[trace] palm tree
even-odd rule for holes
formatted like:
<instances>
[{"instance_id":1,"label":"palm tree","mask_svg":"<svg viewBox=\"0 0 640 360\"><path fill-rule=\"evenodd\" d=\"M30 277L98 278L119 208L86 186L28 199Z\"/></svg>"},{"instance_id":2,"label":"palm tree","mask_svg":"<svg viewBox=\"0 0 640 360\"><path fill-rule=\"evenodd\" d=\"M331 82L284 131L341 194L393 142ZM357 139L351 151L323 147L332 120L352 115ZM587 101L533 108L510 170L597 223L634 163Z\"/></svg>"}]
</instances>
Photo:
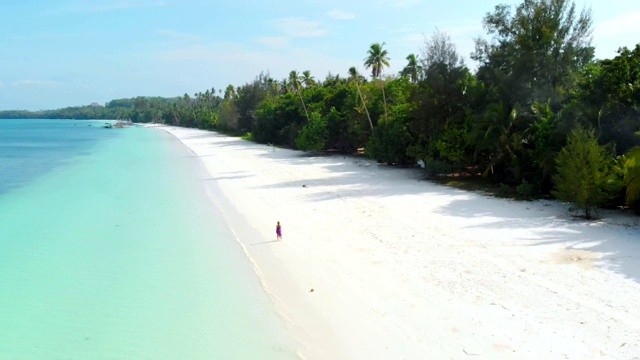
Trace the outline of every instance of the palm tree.
<instances>
[{"instance_id":1,"label":"palm tree","mask_svg":"<svg viewBox=\"0 0 640 360\"><path fill-rule=\"evenodd\" d=\"M477 128L472 135L476 143L475 158L481 155L489 161L483 175L494 174L497 167L511 167L511 171L515 174L519 172L514 160L518 159L518 152L522 151L523 143L522 135L516 129L516 122L518 118L518 112L516 107L510 108L501 103L493 103L488 105L484 112L477 118Z\"/></svg>"},{"instance_id":2,"label":"palm tree","mask_svg":"<svg viewBox=\"0 0 640 360\"><path fill-rule=\"evenodd\" d=\"M351 67L349 70L349 73L351 77L351 81L356 84L357 90L358 93L361 100L367 116L368 120L370 124L371 130L373 130L373 125L367 108L359 86L360 76L357 71L355 67Z\"/></svg>"},{"instance_id":3,"label":"palm tree","mask_svg":"<svg viewBox=\"0 0 640 360\"><path fill-rule=\"evenodd\" d=\"M372 68L372 76L374 80L381 77L383 66L389 66L389 60L387 51L383 50L384 42L382 44L378 43L373 43L368 51L368 57L364 59L364 64L366 68ZM385 119L388 120L388 114L387 109L386 98L384 90L384 81L382 81L381 84L385 114Z\"/></svg>"},{"instance_id":4,"label":"palm tree","mask_svg":"<svg viewBox=\"0 0 640 360\"><path fill-rule=\"evenodd\" d=\"M283 94L287 94L292 91L292 86L288 78L284 78L280 81L281 93Z\"/></svg>"},{"instance_id":5,"label":"palm tree","mask_svg":"<svg viewBox=\"0 0 640 360\"><path fill-rule=\"evenodd\" d=\"M380 77L384 66L389 66L388 57L388 52L382 49L385 43L373 43L368 51L368 56L365 60L364 64L367 68L371 67L372 71L372 77L375 79Z\"/></svg>"},{"instance_id":6,"label":"palm tree","mask_svg":"<svg viewBox=\"0 0 640 360\"><path fill-rule=\"evenodd\" d=\"M226 100L232 99L236 97L236 92L234 87L232 86L234 85L228 85L226 89L225 88L224 99L228 99Z\"/></svg>"},{"instance_id":7,"label":"palm tree","mask_svg":"<svg viewBox=\"0 0 640 360\"><path fill-rule=\"evenodd\" d=\"M289 81L293 89L298 95L300 99L304 109L306 117L309 123L309 116L304 102L301 93L301 81L300 83L301 78L297 71L294 70L290 72L289 77Z\"/></svg>"},{"instance_id":8,"label":"palm tree","mask_svg":"<svg viewBox=\"0 0 640 360\"><path fill-rule=\"evenodd\" d=\"M315 80L313 76L311 76L311 74L309 70L305 70L307 71L303 71L302 76L302 83L306 86L304 87L309 88L315 85Z\"/></svg>"},{"instance_id":9,"label":"palm tree","mask_svg":"<svg viewBox=\"0 0 640 360\"><path fill-rule=\"evenodd\" d=\"M409 54L406 59L409 62L401 72L401 76L408 76L412 83L417 83L423 72L423 68L420 64L415 54Z\"/></svg>"},{"instance_id":10,"label":"palm tree","mask_svg":"<svg viewBox=\"0 0 640 360\"><path fill-rule=\"evenodd\" d=\"M276 96L279 94L280 88L280 84L277 79L269 78L268 81L268 87L269 91L272 96Z\"/></svg>"}]
</instances>

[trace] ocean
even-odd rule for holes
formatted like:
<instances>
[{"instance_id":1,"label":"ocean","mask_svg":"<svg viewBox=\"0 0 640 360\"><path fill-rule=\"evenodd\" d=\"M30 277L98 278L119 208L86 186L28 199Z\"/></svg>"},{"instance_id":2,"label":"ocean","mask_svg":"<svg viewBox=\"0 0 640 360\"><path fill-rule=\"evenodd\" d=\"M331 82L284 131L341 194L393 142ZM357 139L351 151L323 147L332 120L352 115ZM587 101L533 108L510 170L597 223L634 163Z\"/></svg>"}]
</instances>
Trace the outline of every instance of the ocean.
<instances>
[{"instance_id":1,"label":"ocean","mask_svg":"<svg viewBox=\"0 0 640 360\"><path fill-rule=\"evenodd\" d=\"M199 160L175 138L161 130L136 126L122 129L103 129L104 121L51 120L0 120L0 359L296 359L295 347L282 319L278 316L247 258L205 193L204 180L207 176Z\"/></svg>"}]
</instances>

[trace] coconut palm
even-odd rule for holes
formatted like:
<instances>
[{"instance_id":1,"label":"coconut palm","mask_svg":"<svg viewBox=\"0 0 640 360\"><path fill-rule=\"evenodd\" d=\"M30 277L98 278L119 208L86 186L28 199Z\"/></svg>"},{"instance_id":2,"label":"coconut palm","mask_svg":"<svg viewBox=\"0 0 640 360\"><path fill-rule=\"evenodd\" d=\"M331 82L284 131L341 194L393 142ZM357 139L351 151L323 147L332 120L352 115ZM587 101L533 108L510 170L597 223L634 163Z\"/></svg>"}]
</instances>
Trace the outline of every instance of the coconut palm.
<instances>
[{"instance_id":1,"label":"coconut palm","mask_svg":"<svg viewBox=\"0 0 640 360\"><path fill-rule=\"evenodd\" d=\"M224 97L224 99L228 99L226 100L232 99L236 97L236 92L234 87L232 86L234 85L228 85L225 90Z\"/></svg>"},{"instance_id":2,"label":"coconut palm","mask_svg":"<svg viewBox=\"0 0 640 360\"><path fill-rule=\"evenodd\" d=\"M268 89L271 95L273 96L277 96L280 92L280 84L278 80L277 79L269 78L268 81Z\"/></svg>"},{"instance_id":3,"label":"coconut palm","mask_svg":"<svg viewBox=\"0 0 640 360\"><path fill-rule=\"evenodd\" d=\"M288 78L283 78L280 82L280 90L281 94L286 94L292 91L290 82L289 82Z\"/></svg>"},{"instance_id":4,"label":"coconut palm","mask_svg":"<svg viewBox=\"0 0 640 360\"><path fill-rule=\"evenodd\" d=\"M303 85L307 88L309 88L315 85L315 83L316 83L314 78L311 74L309 70L305 70L302 74L302 78L301 80Z\"/></svg>"},{"instance_id":5,"label":"coconut palm","mask_svg":"<svg viewBox=\"0 0 640 360\"><path fill-rule=\"evenodd\" d=\"M423 73L423 68L420 64L415 54L409 54L406 59L409 62L401 72L401 75L404 76L409 77L412 83L417 83Z\"/></svg>"},{"instance_id":6,"label":"coconut palm","mask_svg":"<svg viewBox=\"0 0 640 360\"><path fill-rule=\"evenodd\" d=\"M511 167L512 172L518 172L517 166L518 152L522 150L523 144L522 134L516 130L516 123L518 116L518 112L516 107L511 108L501 103L493 103L488 105L483 114L478 117L476 130L471 135L476 144L475 157L478 157L482 153L484 158L488 159L488 165L483 175L494 174L497 167Z\"/></svg>"},{"instance_id":7,"label":"coconut palm","mask_svg":"<svg viewBox=\"0 0 640 360\"><path fill-rule=\"evenodd\" d=\"M389 63L388 52L382 48L386 43L373 43L368 51L368 55L365 59L364 65L368 68L372 68L372 77L375 79L381 77L383 66L390 66Z\"/></svg>"},{"instance_id":8,"label":"coconut palm","mask_svg":"<svg viewBox=\"0 0 640 360\"><path fill-rule=\"evenodd\" d=\"M385 44L384 41L381 45L380 43L375 43L371 45L368 51L368 56L364 59L364 64L366 68L371 68L372 72L372 76L374 80L381 77L383 66L390 66L389 61L388 52L382 48ZM383 102L385 113L385 119L388 120L388 116L385 92L384 91L384 81L381 81L382 94L383 98Z\"/></svg>"},{"instance_id":9,"label":"coconut palm","mask_svg":"<svg viewBox=\"0 0 640 360\"><path fill-rule=\"evenodd\" d=\"M349 70L349 74L351 78L351 82L355 83L357 90L359 96L362 102L362 104L365 110L368 120L370 124L371 130L373 130L373 125L365 102L361 92L359 84L361 75L360 77L355 67L351 67Z\"/></svg>"},{"instance_id":10,"label":"coconut palm","mask_svg":"<svg viewBox=\"0 0 640 360\"><path fill-rule=\"evenodd\" d=\"M301 92L302 89L301 78L297 71L294 70L290 72L289 77L289 81L293 89L298 95L301 101L307 119L309 122L309 116L307 111L306 106L302 97Z\"/></svg>"}]
</instances>

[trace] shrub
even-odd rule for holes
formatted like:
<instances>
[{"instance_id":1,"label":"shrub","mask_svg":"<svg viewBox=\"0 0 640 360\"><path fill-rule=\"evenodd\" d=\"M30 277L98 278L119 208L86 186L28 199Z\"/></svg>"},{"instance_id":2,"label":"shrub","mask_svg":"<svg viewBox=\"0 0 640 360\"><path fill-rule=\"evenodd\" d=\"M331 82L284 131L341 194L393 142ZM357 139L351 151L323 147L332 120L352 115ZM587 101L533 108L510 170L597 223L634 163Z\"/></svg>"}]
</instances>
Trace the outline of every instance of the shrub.
<instances>
[{"instance_id":1,"label":"shrub","mask_svg":"<svg viewBox=\"0 0 640 360\"><path fill-rule=\"evenodd\" d=\"M577 208L584 210L584 214L587 219L593 218L595 209L611 198L615 192L620 190L622 185L615 167L615 160L604 147L598 144L593 130L578 126L568 135L567 144L560 152L556 158L557 173L552 178L556 189L551 193L558 199L574 203Z\"/></svg>"},{"instance_id":2,"label":"shrub","mask_svg":"<svg viewBox=\"0 0 640 360\"><path fill-rule=\"evenodd\" d=\"M298 148L305 151L319 151L324 149L327 137L327 123L317 111L310 114L309 122L303 127L295 141Z\"/></svg>"},{"instance_id":3,"label":"shrub","mask_svg":"<svg viewBox=\"0 0 640 360\"><path fill-rule=\"evenodd\" d=\"M632 205L640 200L640 147L636 147L627 153L624 164L624 179L626 187L626 200L627 204Z\"/></svg>"},{"instance_id":4,"label":"shrub","mask_svg":"<svg viewBox=\"0 0 640 360\"><path fill-rule=\"evenodd\" d=\"M518 195L525 197L531 197L535 196L539 194L539 184L524 182L522 183L516 187L516 191Z\"/></svg>"},{"instance_id":5,"label":"shrub","mask_svg":"<svg viewBox=\"0 0 640 360\"><path fill-rule=\"evenodd\" d=\"M373 133L368 142L366 148L366 154L370 157L382 162L389 164L397 164L404 165L410 162L411 157L407 155L408 148L411 143L411 137L405 125L398 121L386 121L378 124L374 129Z\"/></svg>"}]
</instances>

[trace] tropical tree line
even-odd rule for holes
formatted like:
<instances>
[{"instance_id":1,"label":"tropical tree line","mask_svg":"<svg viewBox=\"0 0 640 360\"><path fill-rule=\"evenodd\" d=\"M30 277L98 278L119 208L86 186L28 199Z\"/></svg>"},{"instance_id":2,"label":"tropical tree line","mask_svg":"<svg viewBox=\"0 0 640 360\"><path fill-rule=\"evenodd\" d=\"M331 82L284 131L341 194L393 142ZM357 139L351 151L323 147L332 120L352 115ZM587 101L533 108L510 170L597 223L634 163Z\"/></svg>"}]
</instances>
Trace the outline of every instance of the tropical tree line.
<instances>
[{"instance_id":1,"label":"tropical tree line","mask_svg":"<svg viewBox=\"0 0 640 360\"><path fill-rule=\"evenodd\" d=\"M288 77L278 80L262 72L252 82L236 87L230 85L216 96L215 90L171 99L141 98L111 101L104 108L123 110L122 116L145 122L150 121L215 130L244 135L255 141L309 151L362 152L380 162L402 166L414 166L419 161L432 176L462 175L481 176L514 189L522 196L551 196L575 203L587 217L594 217L597 207L629 205L640 209L640 89L640 44L633 49L621 48L614 59L596 60L591 42L592 15L589 9L578 10L574 2L566 0L528 0L516 6L498 5L482 19L486 37L476 39L475 51L470 55L479 65L475 71L469 70L446 33L439 31L425 41L419 53L405 56L406 66L397 74L388 73L390 55L382 42L371 44L360 64L354 64L344 77L330 74L320 81L308 71L291 71ZM357 70L361 65L370 77Z\"/></svg>"},{"instance_id":2,"label":"tropical tree line","mask_svg":"<svg viewBox=\"0 0 640 360\"><path fill-rule=\"evenodd\" d=\"M180 97L167 98L159 97L139 97L124 99L116 99L108 102L103 106L96 103L85 106L69 107L60 109L37 111L13 110L0 111L0 119L124 119L130 119L135 122L145 123L150 122L160 122L177 124L190 127L198 127L206 129L213 129L216 122L222 100L219 96L215 95L215 89L197 93L192 96L185 94Z\"/></svg>"},{"instance_id":3,"label":"tropical tree line","mask_svg":"<svg viewBox=\"0 0 640 360\"><path fill-rule=\"evenodd\" d=\"M482 20L488 37L477 39L472 58L480 64L474 73L467 67L446 33L438 31L426 41L420 53L406 56L406 65L399 74L384 74L390 63L384 42L371 44L362 63L370 76L361 75L355 66L349 69L347 77L328 75L322 82L293 70L288 78L278 81L262 73L255 81L238 88L233 97L225 97L218 127L248 135L255 141L313 151L365 152L369 156L387 164L412 165L420 161L431 175L477 174L515 189L522 196L552 196L575 203L587 217L593 217L598 206L638 205L638 153L640 122L640 45L633 49L621 48L616 58L596 61L591 43L592 13L586 9L579 12L574 2L562 0L526 1L515 7L500 4Z\"/></svg>"}]
</instances>

